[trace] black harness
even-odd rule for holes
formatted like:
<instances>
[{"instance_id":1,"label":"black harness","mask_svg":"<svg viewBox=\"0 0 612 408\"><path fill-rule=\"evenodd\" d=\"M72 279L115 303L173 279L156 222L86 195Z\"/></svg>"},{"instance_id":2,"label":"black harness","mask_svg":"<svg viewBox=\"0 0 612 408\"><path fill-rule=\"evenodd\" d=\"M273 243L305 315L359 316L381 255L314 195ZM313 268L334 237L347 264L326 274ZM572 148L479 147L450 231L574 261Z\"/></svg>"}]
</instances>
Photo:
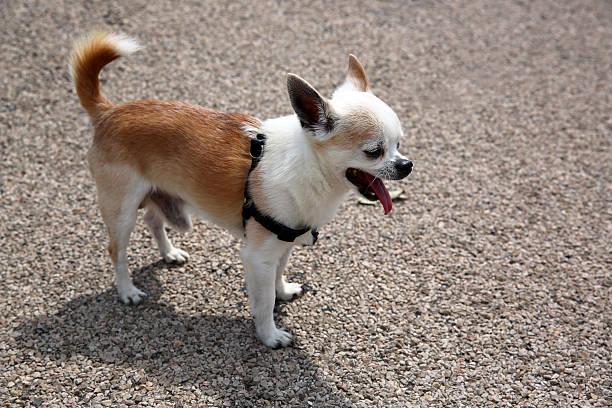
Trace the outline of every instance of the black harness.
<instances>
[{"instance_id":1,"label":"black harness","mask_svg":"<svg viewBox=\"0 0 612 408\"><path fill-rule=\"evenodd\" d=\"M258 133L256 138L251 138L250 149L250 154L252 158L252 162L249 171L245 185L243 206L242 210L243 226L245 229L248 219L252 217L261 225L277 236L279 240L287 242L294 242L296 238L310 231L312 235L314 244L318 238L318 231L310 227L306 227L299 229L293 229L260 212L255 205L249 193L249 178L252 171L257 165L262 157L266 138L264 134Z\"/></svg>"}]
</instances>

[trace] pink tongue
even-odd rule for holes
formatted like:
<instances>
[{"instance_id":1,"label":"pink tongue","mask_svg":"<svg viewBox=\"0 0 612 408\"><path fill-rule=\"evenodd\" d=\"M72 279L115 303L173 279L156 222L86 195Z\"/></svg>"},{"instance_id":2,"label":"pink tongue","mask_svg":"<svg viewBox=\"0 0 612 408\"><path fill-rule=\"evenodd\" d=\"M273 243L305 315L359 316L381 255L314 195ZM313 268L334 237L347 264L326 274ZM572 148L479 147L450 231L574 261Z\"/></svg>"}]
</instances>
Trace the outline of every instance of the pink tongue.
<instances>
[{"instance_id":1,"label":"pink tongue","mask_svg":"<svg viewBox=\"0 0 612 408\"><path fill-rule=\"evenodd\" d=\"M391 211L392 207L392 201L389 193L381 179L375 178L370 182L370 186L373 190L382 204L383 205L385 216Z\"/></svg>"}]
</instances>

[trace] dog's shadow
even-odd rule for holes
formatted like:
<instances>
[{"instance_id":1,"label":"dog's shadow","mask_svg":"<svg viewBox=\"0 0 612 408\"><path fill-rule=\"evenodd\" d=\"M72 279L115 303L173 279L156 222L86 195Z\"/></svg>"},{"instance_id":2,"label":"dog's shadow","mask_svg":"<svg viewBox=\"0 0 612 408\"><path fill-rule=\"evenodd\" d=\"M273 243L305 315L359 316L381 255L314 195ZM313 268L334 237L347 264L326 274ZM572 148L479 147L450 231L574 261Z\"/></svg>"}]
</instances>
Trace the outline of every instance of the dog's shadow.
<instances>
[{"instance_id":1,"label":"dog's shadow","mask_svg":"<svg viewBox=\"0 0 612 408\"><path fill-rule=\"evenodd\" d=\"M76 297L55 313L25 321L15 330L15 346L23 351L24 360L33 353L42 359L51 359L61 363L84 357L98 364L130 366L123 373L134 378L129 380L134 387L153 378L163 384L201 387L214 390L220 400L235 401L237 391L245 396L245 402L266 399L288 402L297 398L301 406L324 395L328 401L335 400L338 406L352 405L338 390L322 380L312 359L297 346L279 350L269 350L255 338L252 320L226 317L217 315L186 314L158 302L162 289L157 276L157 270L168 266L162 260L134 272L135 283L148 282L143 287L150 297L142 304L132 308L119 302L114 287L97 295ZM143 371L147 379L136 374ZM81 392L75 388L75 396Z\"/></svg>"}]
</instances>

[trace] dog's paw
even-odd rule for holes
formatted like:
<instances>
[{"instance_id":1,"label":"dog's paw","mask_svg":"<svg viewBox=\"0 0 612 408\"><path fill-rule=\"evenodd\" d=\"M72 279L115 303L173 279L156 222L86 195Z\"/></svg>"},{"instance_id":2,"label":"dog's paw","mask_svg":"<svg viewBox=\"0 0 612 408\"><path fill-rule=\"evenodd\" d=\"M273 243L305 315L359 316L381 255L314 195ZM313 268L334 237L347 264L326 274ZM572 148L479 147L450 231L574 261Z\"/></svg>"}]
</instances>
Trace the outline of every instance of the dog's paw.
<instances>
[{"instance_id":1,"label":"dog's paw","mask_svg":"<svg viewBox=\"0 0 612 408\"><path fill-rule=\"evenodd\" d=\"M284 301L289 301L300 297L303 293L302 285L295 283L285 283L281 288L277 288L276 293L277 298Z\"/></svg>"},{"instance_id":2,"label":"dog's paw","mask_svg":"<svg viewBox=\"0 0 612 408\"><path fill-rule=\"evenodd\" d=\"M275 328L269 332L263 333L258 333L258 336L262 342L266 346L274 349L278 349L282 347L286 347L292 345L293 339L291 334L284 330Z\"/></svg>"},{"instance_id":3,"label":"dog's paw","mask_svg":"<svg viewBox=\"0 0 612 408\"><path fill-rule=\"evenodd\" d=\"M130 286L118 287L118 291L120 299L123 303L128 304L138 304L147 296L146 293L140 290L132 284L128 285Z\"/></svg>"},{"instance_id":4,"label":"dog's paw","mask_svg":"<svg viewBox=\"0 0 612 408\"><path fill-rule=\"evenodd\" d=\"M186 262L189 258L189 254L186 252L180 249L176 248L172 248L171 250L166 253L162 254L164 259L167 263L176 263L181 264Z\"/></svg>"}]
</instances>

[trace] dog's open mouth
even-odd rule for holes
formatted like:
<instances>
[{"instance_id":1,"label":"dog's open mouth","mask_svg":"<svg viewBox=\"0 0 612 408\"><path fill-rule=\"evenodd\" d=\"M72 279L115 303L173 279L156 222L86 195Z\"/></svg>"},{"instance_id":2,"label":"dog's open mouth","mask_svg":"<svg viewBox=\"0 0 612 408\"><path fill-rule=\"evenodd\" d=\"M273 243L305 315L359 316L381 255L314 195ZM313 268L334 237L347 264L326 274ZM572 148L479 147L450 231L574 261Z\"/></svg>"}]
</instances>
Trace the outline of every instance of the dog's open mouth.
<instances>
[{"instance_id":1,"label":"dog's open mouth","mask_svg":"<svg viewBox=\"0 0 612 408\"><path fill-rule=\"evenodd\" d=\"M346 178L357 187L358 191L366 198L373 201L378 200L382 203L386 216L391 211L392 205L391 197L382 180L366 172L353 168L349 168L346 172Z\"/></svg>"}]
</instances>

